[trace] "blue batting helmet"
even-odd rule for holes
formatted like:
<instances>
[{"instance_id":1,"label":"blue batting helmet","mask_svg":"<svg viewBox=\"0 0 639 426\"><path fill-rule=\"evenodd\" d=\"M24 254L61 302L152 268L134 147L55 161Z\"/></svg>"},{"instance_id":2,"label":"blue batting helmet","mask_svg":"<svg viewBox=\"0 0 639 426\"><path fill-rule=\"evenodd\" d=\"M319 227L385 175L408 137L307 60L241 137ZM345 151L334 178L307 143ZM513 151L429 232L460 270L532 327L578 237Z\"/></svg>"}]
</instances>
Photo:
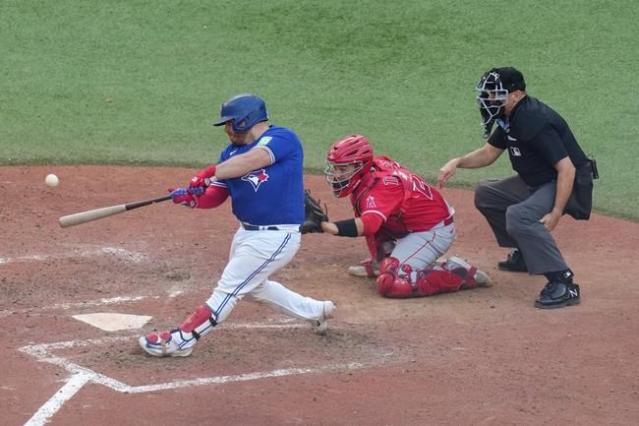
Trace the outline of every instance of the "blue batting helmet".
<instances>
[{"instance_id":1,"label":"blue batting helmet","mask_svg":"<svg viewBox=\"0 0 639 426\"><path fill-rule=\"evenodd\" d=\"M246 132L259 122L267 121L268 117L264 100L258 96L246 93L234 96L222 104L220 114L220 118L212 124L215 126L221 126L230 121L234 132Z\"/></svg>"}]
</instances>

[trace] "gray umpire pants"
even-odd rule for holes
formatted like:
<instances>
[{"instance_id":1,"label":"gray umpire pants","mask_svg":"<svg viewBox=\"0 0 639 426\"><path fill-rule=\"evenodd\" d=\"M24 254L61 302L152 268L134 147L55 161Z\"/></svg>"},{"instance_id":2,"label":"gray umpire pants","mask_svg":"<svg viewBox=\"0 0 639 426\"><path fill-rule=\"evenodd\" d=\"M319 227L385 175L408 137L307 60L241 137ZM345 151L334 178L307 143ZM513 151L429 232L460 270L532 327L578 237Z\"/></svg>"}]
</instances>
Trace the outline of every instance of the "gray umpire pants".
<instances>
[{"instance_id":1,"label":"gray umpire pants","mask_svg":"<svg viewBox=\"0 0 639 426\"><path fill-rule=\"evenodd\" d=\"M551 234L539 220L553 209L556 190L556 182L551 182L534 189L527 186L519 176L514 176L503 180L491 179L481 181L475 191L475 206L484 215L491 227L500 247L519 248L523 256L530 274L541 274L569 269ZM572 195L569 203L574 202Z\"/></svg>"}]
</instances>

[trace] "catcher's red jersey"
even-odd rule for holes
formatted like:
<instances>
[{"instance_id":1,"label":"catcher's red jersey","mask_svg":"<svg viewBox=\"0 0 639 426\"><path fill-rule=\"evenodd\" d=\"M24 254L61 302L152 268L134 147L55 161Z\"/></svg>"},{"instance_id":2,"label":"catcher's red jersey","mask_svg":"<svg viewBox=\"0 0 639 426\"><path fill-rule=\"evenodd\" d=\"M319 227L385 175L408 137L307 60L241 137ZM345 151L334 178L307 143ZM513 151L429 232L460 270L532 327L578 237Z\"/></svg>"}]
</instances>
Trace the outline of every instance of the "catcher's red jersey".
<instances>
[{"instance_id":1,"label":"catcher's red jersey","mask_svg":"<svg viewBox=\"0 0 639 426\"><path fill-rule=\"evenodd\" d=\"M378 215L383 221L380 230L396 238L400 238L411 232L427 231L440 222L451 216L452 210L437 190L429 185L421 178L388 157L380 156L374 158L372 171L364 176L355 190L351 195L351 200L357 216Z\"/></svg>"}]
</instances>

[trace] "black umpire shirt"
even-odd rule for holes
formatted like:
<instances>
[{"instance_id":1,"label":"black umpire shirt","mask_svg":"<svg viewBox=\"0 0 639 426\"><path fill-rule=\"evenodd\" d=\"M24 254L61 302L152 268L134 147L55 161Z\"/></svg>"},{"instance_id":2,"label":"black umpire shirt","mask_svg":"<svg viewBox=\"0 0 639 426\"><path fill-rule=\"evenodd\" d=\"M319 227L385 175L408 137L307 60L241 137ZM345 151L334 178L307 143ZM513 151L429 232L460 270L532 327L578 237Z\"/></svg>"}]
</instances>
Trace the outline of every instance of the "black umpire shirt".
<instances>
[{"instance_id":1,"label":"black umpire shirt","mask_svg":"<svg viewBox=\"0 0 639 426\"><path fill-rule=\"evenodd\" d=\"M508 120L498 120L498 126L488 139L488 143L502 150L508 150L512 167L529 187L537 187L557 179L557 172L554 165L568 155L577 169L588 161L586 156L578 144L566 121L555 111L537 99L526 95L514 108Z\"/></svg>"}]
</instances>

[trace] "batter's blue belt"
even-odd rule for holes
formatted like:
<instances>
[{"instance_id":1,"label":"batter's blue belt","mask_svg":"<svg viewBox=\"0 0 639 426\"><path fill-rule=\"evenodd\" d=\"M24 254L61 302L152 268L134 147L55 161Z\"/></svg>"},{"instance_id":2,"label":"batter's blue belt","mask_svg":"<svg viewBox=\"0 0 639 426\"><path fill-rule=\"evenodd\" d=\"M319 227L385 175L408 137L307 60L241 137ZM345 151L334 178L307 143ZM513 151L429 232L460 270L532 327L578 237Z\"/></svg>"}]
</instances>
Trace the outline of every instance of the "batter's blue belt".
<instances>
[{"instance_id":1,"label":"batter's blue belt","mask_svg":"<svg viewBox=\"0 0 639 426\"><path fill-rule=\"evenodd\" d=\"M300 231L300 225L287 224L281 225L254 225L242 222L241 225L244 230L251 231L261 231L265 230L274 231L289 231L287 232L296 231Z\"/></svg>"}]
</instances>

